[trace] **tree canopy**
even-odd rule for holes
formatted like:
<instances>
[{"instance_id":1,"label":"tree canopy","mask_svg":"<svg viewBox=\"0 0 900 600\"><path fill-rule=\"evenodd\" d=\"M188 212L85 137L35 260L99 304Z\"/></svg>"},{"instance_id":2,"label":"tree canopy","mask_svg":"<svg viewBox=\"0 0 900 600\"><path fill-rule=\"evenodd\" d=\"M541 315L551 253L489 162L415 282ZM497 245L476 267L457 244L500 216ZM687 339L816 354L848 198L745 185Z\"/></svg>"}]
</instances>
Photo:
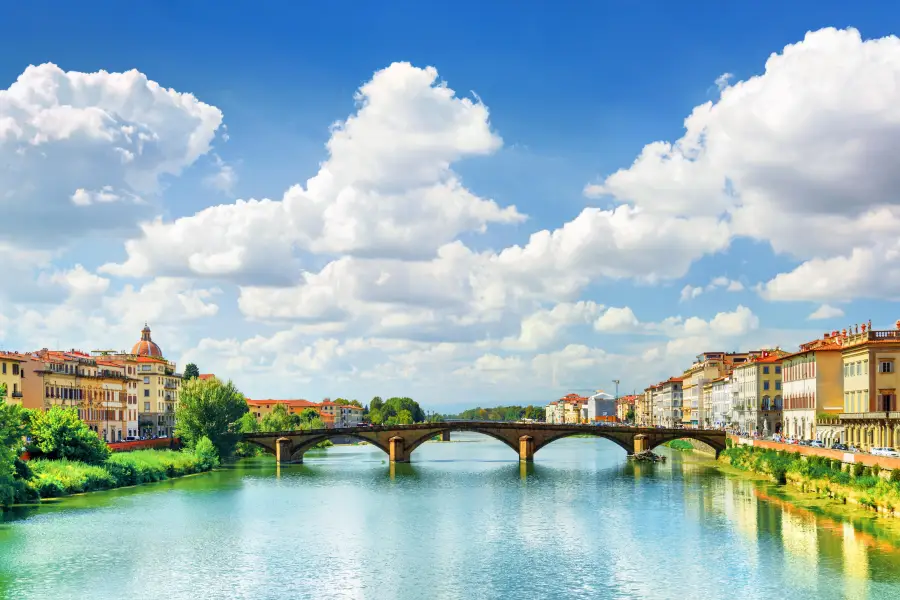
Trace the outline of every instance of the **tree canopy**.
<instances>
[{"instance_id":1,"label":"tree canopy","mask_svg":"<svg viewBox=\"0 0 900 600\"><path fill-rule=\"evenodd\" d=\"M465 420L488 421L517 421L525 419L544 420L545 416L545 411L544 407L529 405L524 407L522 406L513 405L509 406L502 406L491 408L483 408L479 407L463 411L457 415L452 417Z\"/></svg>"},{"instance_id":2,"label":"tree canopy","mask_svg":"<svg viewBox=\"0 0 900 600\"><path fill-rule=\"evenodd\" d=\"M91 464L100 464L110 456L109 446L79 418L76 408L56 406L45 411L35 409L27 412L26 423L31 440L28 448L30 453L50 459L64 459L75 460Z\"/></svg>"},{"instance_id":3,"label":"tree canopy","mask_svg":"<svg viewBox=\"0 0 900 600\"><path fill-rule=\"evenodd\" d=\"M422 422L426 421L426 415L417 402L407 397L393 397L383 402L380 397L374 397L369 405L368 419L374 424L384 424L388 425L407 424Z\"/></svg>"},{"instance_id":4,"label":"tree canopy","mask_svg":"<svg viewBox=\"0 0 900 600\"><path fill-rule=\"evenodd\" d=\"M183 376L183 380L186 381L193 379L198 378L200 374L199 370L196 364L192 363L187 363L189 364L185 365Z\"/></svg>"},{"instance_id":5,"label":"tree canopy","mask_svg":"<svg viewBox=\"0 0 900 600\"><path fill-rule=\"evenodd\" d=\"M23 410L17 405L12 405L5 403L7 391L5 384L0 384L0 506L7 506L20 499L21 494L25 487L25 480L28 476L28 468L19 458L23 451L23 438L26 432L26 423Z\"/></svg>"},{"instance_id":6,"label":"tree canopy","mask_svg":"<svg viewBox=\"0 0 900 600\"><path fill-rule=\"evenodd\" d=\"M185 446L192 449L203 436L208 437L215 447L219 457L226 459L232 455L241 436L239 421L249 409L245 398L230 381L224 383L216 378L206 380L192 379L182 385L179 404L176 413L176 435L180 437Z\"/></svg>"}]
</instances>

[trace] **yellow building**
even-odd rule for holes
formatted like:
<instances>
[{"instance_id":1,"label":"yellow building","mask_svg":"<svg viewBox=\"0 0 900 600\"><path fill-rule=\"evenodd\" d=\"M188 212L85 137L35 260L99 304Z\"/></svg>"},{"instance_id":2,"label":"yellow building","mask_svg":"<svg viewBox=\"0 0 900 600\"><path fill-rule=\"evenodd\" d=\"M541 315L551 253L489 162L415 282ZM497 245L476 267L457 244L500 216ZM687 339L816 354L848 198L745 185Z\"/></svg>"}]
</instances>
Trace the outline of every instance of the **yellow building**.
<instances>
[{"instance_id":1,"label":"yellow building","mask_svg":"<svg viewBox=\"0 0 900 600\"><path fill-rule=\"evenodd\" d=\"M175 428L175 413L178 403L182 377L176 370L176 364L164 358L161 348L152 340L150 327L145 324L139 341L135 343L130 352L94 351L94 357L109 363L121 366L129 382L127 398L129 409L137 413L136 433L132 434L147 437L173 437Z\"/></svg>"},{"instance_id":2,"label":"yellow building","mask_svg":"<svg viewBox=\"0 0 900 600\"><path fill-rule=\"evenodd\" d=\"M782 360L783 395L783 432L788 436L798 439L815 440L824 440L817 428L817 418L832 415L834 420L844 410L842 362L843 339L838 332L824 334L822 338L801 345L798 352L784 356ZM828 439L832 443L840 440Z\"/></svg>"},{"instance_id":3,"label":"yellow building","mask_svg":"<svg viewBox=\"0 0 900 600\"><path fill-rule=\"evenodd\" d=\"M22 364L26 360L18 354L6 352L0 352L0 384L6 384L7 394L5 400L8 403L21 405L23 396L23 386L22 388L23 374Z\"/></svg>"},{"instance_id":4,"label":"yellow building","mask_svg":"<svg viewBox=\"0 0 900 600\"><path fill-rule=\"evenodd\" d=\"M736 421L740 431L747 434L768 435L781 432L783 414L782 369L781 360L787 353L776 348L752 352L744 362L734 367L731 379Z\"/></svg>"},{"instance_id":5,"label":"yellow building","mask_svg":"<svg viewBox=\"0 0 900 600\"><path fill-rule=\"evenodd\" d=\"M876 447L900 447L900 414L897 401L898 377L897 370L900 359L900 320L894 330L871 330L871 322L848 332L843 342L842 357L844 410L839 419L844 423L847 442L865 449Z\"/></svg>"},{"instance_id":6,"label":"yellow building","mask_svg":"<svg viewBox=\"0 0 900 600\"><path fill-rule=\"evenodd\" d=\"M64 351L54 351L43 349L28 356L23 364L24 370L23 383L24 391L23 405L29 408L49 409L53 406L59 406L76 408L81 419L106 442L121 441L127 434L126 392L127 379L123 371L99 366L94 358L87 354L76 350Z\"/></svg>"}]
</instances>

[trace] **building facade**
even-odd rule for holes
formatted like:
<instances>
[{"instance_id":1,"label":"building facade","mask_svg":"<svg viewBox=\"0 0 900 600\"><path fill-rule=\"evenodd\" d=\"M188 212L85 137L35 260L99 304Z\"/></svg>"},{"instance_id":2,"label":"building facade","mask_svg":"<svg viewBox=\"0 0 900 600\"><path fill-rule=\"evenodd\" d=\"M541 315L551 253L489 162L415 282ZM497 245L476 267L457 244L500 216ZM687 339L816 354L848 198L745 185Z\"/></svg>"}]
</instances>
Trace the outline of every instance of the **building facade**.
<instances>
[{"instance_id":1,"label":"building facade","mask_svg":"<svg viewBox=\"0 0 900 600\"><path fill-rule=\"evenodd\" d=\"M730 425L733 421L732 408L732 393L731 374L716 378L710 383L711 391L711 400L710 404L712 412L711 418L712 426L718 429L724 429Z\"/></svg>"},{"instance_id":2,"label":"building facade","mask_svg":"<svg viewBox=\"0 0 900 600\"><path fill-rule=\"evenodd\" d=\"M801 345L799 352L783 356L782 361L784 434L793 438L806 440L823 439L817 429L817 421L827 422L836 420L844 408L843 386L844 382L842 357L843 337L837 332L823 334L822 338ZM835 437L831 425L828 432L830 438Z\"/></svg>"},{"instance_id":3,"label":"building facade","mask_svg":"<svg viewBox=\"0 0 900 600\"><path fill-rule=\"evenodd\" d=\"M745 434L767 436L782 431L782 386L781 359L786 353L777 348L770 350L763 350L752 355L747 361L735 366L732 373L732 385L733 409L736 416L736 428Z\"/></svg>"},{"instance_id":4,"label":"building facade","mask_svg":"<svg viewBox=\"0 0 900 600\"><path fill-rule=\"evenodd\" d=\"M897 391L900 381L897 371L900 360L900 320L892 330L872 330L870 323L847 330L843 341L842 356L843 396L844 411L840 415L840 420L844 425L847 442L865 450L875 447L900 447L900 409L897 398Z\"/></svg>"},{"instance_id":5,"label":"building facade","mask_svg":"<svg viewBox=\"0 0 900 600\"><path fill-rule=\"evenodd\" d=\"M0 352L0 384L5 384L7 391L5 401L8 403L21 405L23 398L23 375L24 371L21 365L27 360L16 353Z\"/></svg>"}]
</instances>

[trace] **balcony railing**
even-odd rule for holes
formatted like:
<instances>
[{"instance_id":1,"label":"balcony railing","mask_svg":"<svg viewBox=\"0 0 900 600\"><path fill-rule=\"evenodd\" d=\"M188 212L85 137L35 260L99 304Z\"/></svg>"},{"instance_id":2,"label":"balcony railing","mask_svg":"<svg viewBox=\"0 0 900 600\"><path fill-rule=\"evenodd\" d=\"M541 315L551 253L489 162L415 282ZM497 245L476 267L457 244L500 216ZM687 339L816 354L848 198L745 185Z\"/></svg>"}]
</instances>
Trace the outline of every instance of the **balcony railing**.
<instances>
[{"instance_id":1,"label":"balcony railing","mask_svg":"<svg viewBox=\"0 0 900 600\"><path fill-rule=\"evenodd\" d=\"M20 391L15 391L11 392L11 397L14 398L22 398L23 396L22 392Z\"/></svg>"},{"instance_id":2,"label":"balcony railing","mask_svg":"<svg viewBox=\"0 0 900 600\"><path fill-rule=\"evenodd\" d=\"M173 382L169 382L167 381L163 386L167 389L177 389L177 383Z\"/></svg>"},{"instance_id":3,"label":"balcony railing","mask_svg":"<svg viewBox=\"0 0 900 600\"><path fill-rule=\"evenodd\" d=\"M839 417L841 421L866 420L891 420L900 419L900 412L893 411L895 412L874 412L852 413L840 413Z\"/></svg>"}]
</instances>

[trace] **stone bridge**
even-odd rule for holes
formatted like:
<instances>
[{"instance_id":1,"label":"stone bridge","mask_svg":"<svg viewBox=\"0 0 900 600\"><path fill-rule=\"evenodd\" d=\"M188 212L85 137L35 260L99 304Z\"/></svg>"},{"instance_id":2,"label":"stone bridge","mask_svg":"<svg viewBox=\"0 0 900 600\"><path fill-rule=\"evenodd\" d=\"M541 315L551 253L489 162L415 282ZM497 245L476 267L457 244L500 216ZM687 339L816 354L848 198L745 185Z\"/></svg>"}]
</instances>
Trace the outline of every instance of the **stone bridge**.
<instances>
[{"instance_id":1,"label":"stone bridge","mask_svg":"<svg viewBox=\"0 0 900 600\"><path fill-rule=\"evenodd\" d=\"M726 433L719 430L646 428L625 426L605 426L504 422L451 421L447 422L392 426L361 426L313 430L244 434L243 441L260 446L276 456L278 463L300 463L305 452L320 442L331 438L349 436L372 444L388 454L391 462L408 463L412 452L423 443L438 436L447 441L451 431L466 431L480 433L496 439L508 446L519 455L521 461L531 462L537 451L553 441L573 435L591 435L607 439L621 447L628 455L652 449L661 444L676 439L695 439L712 447L717 456L725 447Z\"/></svg>"}]
</instances>

